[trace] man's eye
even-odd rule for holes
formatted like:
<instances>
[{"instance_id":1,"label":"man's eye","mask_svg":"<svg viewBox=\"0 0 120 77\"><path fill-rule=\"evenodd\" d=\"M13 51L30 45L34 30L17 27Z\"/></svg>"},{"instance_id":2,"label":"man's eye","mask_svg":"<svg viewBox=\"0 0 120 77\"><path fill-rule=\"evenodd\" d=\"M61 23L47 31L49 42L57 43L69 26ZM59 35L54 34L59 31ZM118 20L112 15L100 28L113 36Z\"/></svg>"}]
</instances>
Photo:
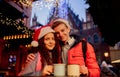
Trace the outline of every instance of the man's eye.
<instances>
[{"instance_id":1,"label":"man's eye","mask_svg":"<svg viewBox=\"0 0 120 77\"><path fill-rule=\"evenodd\" d=\"M62 29L61 32L64 32L66 30Z\"/></svg>"}]
</instances>

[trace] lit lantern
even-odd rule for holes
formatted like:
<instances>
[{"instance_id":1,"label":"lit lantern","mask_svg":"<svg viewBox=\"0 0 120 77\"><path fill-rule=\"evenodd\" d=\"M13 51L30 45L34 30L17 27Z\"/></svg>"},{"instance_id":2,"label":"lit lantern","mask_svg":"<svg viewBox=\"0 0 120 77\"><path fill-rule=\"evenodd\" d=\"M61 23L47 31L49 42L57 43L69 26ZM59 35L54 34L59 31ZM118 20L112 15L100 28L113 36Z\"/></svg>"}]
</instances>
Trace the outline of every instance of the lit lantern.
<instances>
[{"instance_id":1,"label":"lit lantern","mask_svg":"<svg viewBox=\"0 0 120 77\"><path fill-rule=\"evenodd\" d=\"M104 56L107 57L109 56L109 53L108 52L104 52Z\"/></svg>"}]
</instances>

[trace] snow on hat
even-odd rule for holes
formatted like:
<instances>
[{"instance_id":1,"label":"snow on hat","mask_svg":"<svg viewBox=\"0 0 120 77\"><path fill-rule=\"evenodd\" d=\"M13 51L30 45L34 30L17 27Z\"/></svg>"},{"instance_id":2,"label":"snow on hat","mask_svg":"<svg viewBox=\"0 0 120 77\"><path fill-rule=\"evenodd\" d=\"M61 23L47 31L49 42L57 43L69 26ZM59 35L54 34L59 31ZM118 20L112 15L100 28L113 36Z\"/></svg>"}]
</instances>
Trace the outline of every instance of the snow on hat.
<instances>
[{"instance_id":1,"label":"snow on hat","mask_svg":"<svg viewBox=\"0 0 120 77\"><path fill-rule=\"evenodd\" d=\"M68 22L67 20L60 18L56 19L52 22L54 23L58 21L63 22L65 24L67 24L65 25L71 29L71 27Z\"/></svg>"},{"instance_id":2,"label":"snow on hat","mask_svg":"<svg viewBox=\"0 0 120 77\"><path fill-rule=\"evenodd\" d=\"M39 43L38 45L38 40L40 39L48 33L52 32L56 32L49 26L43 26L41 27L36 30L35 31L33 35L33 41L31 42L31 46L36 47L38 47Z\"/></svg>"}]
</instances>

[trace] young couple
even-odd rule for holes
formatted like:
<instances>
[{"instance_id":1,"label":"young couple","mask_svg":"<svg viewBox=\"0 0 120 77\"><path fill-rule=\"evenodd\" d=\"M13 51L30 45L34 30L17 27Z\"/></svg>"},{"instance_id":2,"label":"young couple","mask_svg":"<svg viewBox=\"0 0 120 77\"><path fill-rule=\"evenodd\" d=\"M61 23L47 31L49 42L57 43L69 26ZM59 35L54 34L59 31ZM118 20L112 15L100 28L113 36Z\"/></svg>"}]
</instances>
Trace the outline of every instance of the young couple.
<instances>
[{"instance_id":1,"label":"young couple","mask_svg":"<svg viewBox=\"0 0 120 77\"><path fill-rule=\"evenodd\" d=\"M86 59L84 60L82 49L82 43L79 41L83 39L82 38L73 36L70 36L71 27L70 26L67 20L59 18L57 19L55 19L50 26L46 26L42 27L36 31L35 32L33 38L34 42L32 41L31 45L33 46L32 52L36 52L37 53L33 53L29 54L26 61L27 61L26 67L20 72L18 76L24 75L25 76L44 76L49 75L53 72L53 68L52 64L57 63L74 64L79 64L80 66L80 73L83 74L87 75L89 77L100 77L100 69L96 60L96 57L92 45L87 42L87 48L86 55Z\"/></svg>"}]
</instances>

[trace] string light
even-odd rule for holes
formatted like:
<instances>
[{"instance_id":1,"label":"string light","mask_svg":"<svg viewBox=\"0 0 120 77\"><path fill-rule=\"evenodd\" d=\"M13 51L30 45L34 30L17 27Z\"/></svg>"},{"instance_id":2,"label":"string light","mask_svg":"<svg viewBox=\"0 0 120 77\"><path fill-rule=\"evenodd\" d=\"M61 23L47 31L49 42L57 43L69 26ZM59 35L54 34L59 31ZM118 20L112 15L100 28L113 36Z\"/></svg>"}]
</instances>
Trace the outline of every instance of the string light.
<instances>
[{"instance_id":1,"label":"string light","mask_svg":"<svg viewBox=\"0 0 120 77\"><path fill-rule=\"evenodd\" d=\"M59 0L37 0L39 1L35 1L32 5L32 7L42 9L44 7L50 9L51 7L55 7L58 6ZM62 2L63 0L60 1Z\"/></svg>"},{"instance_id":2,"label":"string light","mask_svg":"<svg viewBox=\"0 0 120 77\"><path fill-rule=\"evenodd\" d=\"M15 20L9 19L11 18L5 17L1 12L0 14L0 24L6 24L6 26L14 26L18 29L16 30L21 30L22 32L23 33L28 34L30 37L33 33L33 31L28 29L28 28L24 26L20 26L20 24Z\"/></svg>"},{"instance_id":3,"label":"string light","mask_svg":"<svg viewBox=\"0 0 120 77\"><path fill-rule=\"evenodd\" d=\"M24 39L29 38L29 35L25 34L21 35L16 35L4 36L3 39L6 40L19 39Z\"/></svg>"},{"instance_id":4,"label":"string light","mask_svg":"<svg viewBox=\"0 0 120 77\"><path fill-rule=\"evenodd\" d=\"M16 3L21 4L24 6L28 7L32 5L32 1L34 0L12 0Z\"/></svg>"},{"instance_id":5,"label":"string light","mask_svg":"<svg viewBox=\"0 0 120 77\"><path fill-rule=\"evenodd\" d=\"M45 7L49 9L52 7L56 7L58 2L60 1L58 0L36 0L38 1L32 0L13 0L15 3L22 4L22 5L27 7L31 6L36 7L36 6L40 8L41 10L44 6ZM32 6L32 2L35 1L35 2ZM62 1L64 0L60 0Z\"/></svg>"}]
</instances>

